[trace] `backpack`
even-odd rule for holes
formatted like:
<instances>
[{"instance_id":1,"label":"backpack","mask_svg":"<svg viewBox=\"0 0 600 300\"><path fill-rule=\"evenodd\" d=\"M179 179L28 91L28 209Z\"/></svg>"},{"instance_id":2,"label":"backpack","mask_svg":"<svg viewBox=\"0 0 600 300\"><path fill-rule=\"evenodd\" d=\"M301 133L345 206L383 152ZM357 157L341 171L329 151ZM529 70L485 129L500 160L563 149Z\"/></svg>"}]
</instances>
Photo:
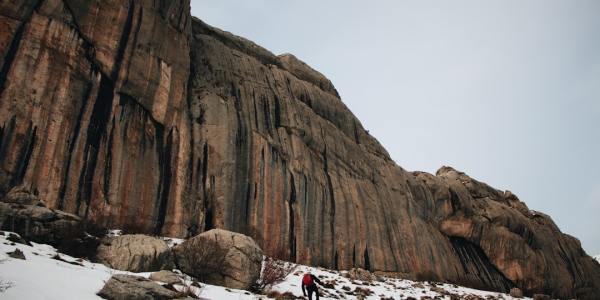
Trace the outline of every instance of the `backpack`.
<instances>
[{"instance_id":1,"label":"backpack","mask_svg":"<svg viewBox=\"0 0 600 300\"><path fill-rule=\"evenodd\" d=\"M306 286L314 285L313 284L313 280L311 275L309 274L305 274L302 280L303 284Z\"/></svg>"}]
</instances>

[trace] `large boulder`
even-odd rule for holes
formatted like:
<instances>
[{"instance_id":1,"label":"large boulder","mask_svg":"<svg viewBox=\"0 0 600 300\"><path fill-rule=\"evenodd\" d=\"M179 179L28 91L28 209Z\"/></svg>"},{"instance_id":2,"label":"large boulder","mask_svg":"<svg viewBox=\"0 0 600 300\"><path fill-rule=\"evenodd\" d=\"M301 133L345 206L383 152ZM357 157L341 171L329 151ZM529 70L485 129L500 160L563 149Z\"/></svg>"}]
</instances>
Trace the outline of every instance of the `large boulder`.
<instances>
[{"instance_id":1,"label":"large boulder","mask_svg":"<svg viewBox=\"0 0 600 300\"><path fill-rule=\"evenodd\" d=\"M167 289L152 281L140 276L118 274L111 277L97 294L99 296L105 299L114 300L152 300L175 299L181 297L180 293Z\"/></svg>"},{"instance_id":2,"label":"large boulder","mask_svg":"<svg viewBox=\"0 0 600 300\"><path fill-rule=\"evenodd\" d=\"M263 253L261 249L252 238L241 234L219 229L213 229L198 235L173 248L176 260L178 266L183 272L196 277L200 280L206 283L225 286L238 289L247 289L259 279Z\"/></svg>"},{"instance_id":3,"label":"large boulder","mask_svg":"<svg viewBox=\"0 0 600 300\"><path fill-rule=\"evenodd\" d=\"M25 205L21 203L8 203L0 202L0 226L1 230L16 232L25 239L48 244L57 245L67 238L80 234L82 230L80 217L62 211L50 209L46 207L37 205Z\"/></svg>"},{"instance_id":4,"label":"large boulder","mask_svg":"<svg viewBox=\"0 0 600 300\"><path fill-rule=\"evenodd\" d=\"M15 232L19 234L22 243L27 243L27 241L33 241L39 243L49 244L57 248L61 252L76 257L80 257L93 258L97 248L100 243L100 239L107 231L101 227L86 221L75 215L63 211L51 209L44 206L43 202L39 201L28 202L28 200L35 199L33 195L21 191L3 199L14 202L0 202L0 230ZM22 203L34 203L33 205Z\"/></svg>"},{"instance_id":5,"label":"large boulder","mask_svg":"<svg viewBox=\"0 0 600 300\"><path fill-rule=\"evenodd\" d=\"M158 238L139 234L133 235L126 235L104 239L102 243L98 248L96 257L98 261L112 268L122 270L134 272L143 272L156 271L164 269L172 269L174 266L172 253L166 242Z\"/></svg>"}]
</instances>

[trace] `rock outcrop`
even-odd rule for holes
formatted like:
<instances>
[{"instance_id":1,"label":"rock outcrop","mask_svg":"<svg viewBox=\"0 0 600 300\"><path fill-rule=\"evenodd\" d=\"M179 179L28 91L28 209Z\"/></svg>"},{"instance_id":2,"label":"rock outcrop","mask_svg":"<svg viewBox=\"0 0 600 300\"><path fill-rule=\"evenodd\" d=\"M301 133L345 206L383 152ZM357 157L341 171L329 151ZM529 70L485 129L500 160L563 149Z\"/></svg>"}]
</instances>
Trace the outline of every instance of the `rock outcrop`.
<instances>
[{"instance_id":1,"label":"rock outcrop","mask_svg":"<svg viewBox=\"0 0 600 300\"><path fill-rule=\"evenodd\" d=\"M77 236L82 232L81 225L81 220L78 216L36 205L24 205L13 203L6 203L0 202L0 230L15 232L27 240L55 245L59 245L63 240Z\"/></svg>"},{"instance_id":2,"label":"rock outcrop","mask_svg":"<svg viewBox=\"0 0 600 300\"><path fill-rule=\"evenodd\" d=\"M525 294L542 293L557 297L592 297L600 292L600 266L582 250L578 240L562 233L547 215L531 211L510 192L499 191L450 168L441 168L436 175L406 171L397 165L342 102L331 81L290 54L278 56L249 41L210 26L190 16L189 1L158 1L14 0L0 4L0 120L0 200L7 197L16 201L38 201L16 197L19 188L31 190L49 208L63 210L105 226L170 236L192 236L217 227L250 235L268 255L302 263L344 269L359 267L375 272L392 272L411 278L453 282L505 292L517 285Z\"/></svg>"},{"instance_id":3,"label":"rock outcrop","mask_svg":"<svg viewBox=\"0 0 600 300\"><path fill-rule=\"evenodd\" d=\"M181 294L165 288L154 282L143 277L119 274L120 275L114 275L109 279L98 293L97 295L105 299L112 300L149 299L164 300L180 298L184 298Z\"/></svg>"},{"instance_id":4,"label":"rock outcrop","mask_svg":"<svg viewBox=\"0 0 600 300\"><path fill-rule=\"evenodd\" d=\"M193 276L206 283L238 289L249 289L260 277L263 253L259 246L249 237L241 234L220 229L213 229L196 236L173 248L178 268L185 273Z\"/></svg>"},{"instance_id":5,"label":"rock outcrop","mask_svg":"<svg viewBox=\"0 0 600 300\"><path fill-rule=\"evenodd\" d=\"M181 284L183 281L181 277L175 273L171 271L165 270L161 270L161 271L153 273L149 276L150 280L162 282L166 284Z\"/></svg>"},{"instance_id":6,"label":"rock outcrop","mask_svg":"<svg viewBox=\"0 0 600 300\"><path fill-rule=\"evenodd\" d=\"M172 253L166 242L158 238L139 234L133 235L126 235L115 237L105 238L100 246L98 247L96 257L98 261L114 269L135 272L142 272L157 271L165 269L173 269L174 265Z\"/></svg>"}]
</instances>

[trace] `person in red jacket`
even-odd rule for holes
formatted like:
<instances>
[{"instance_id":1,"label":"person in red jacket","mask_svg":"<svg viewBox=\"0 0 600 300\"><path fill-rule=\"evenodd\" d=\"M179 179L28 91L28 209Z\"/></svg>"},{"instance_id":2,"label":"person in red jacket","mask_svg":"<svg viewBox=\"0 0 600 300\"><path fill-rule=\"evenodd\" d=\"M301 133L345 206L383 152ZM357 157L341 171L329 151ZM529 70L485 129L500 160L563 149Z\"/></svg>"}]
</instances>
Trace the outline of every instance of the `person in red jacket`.
<instances>
[{"instance_id":1,"label":"person in red jacket","mask_svg":"<svg viewBox=\"0 0 600 300\"><path fill-rule=\"evenodd\" d=\"M323 283L315 276L310 273L307 273L303 276L302 281L302 287L303 295L306 296L308 291L308 296L309 300L312 300L312 297L313 291L316 295L316 300L319 300L319 295L318 288L315 283L317 283L323 287Z\"/></svg>"}]
</instances>

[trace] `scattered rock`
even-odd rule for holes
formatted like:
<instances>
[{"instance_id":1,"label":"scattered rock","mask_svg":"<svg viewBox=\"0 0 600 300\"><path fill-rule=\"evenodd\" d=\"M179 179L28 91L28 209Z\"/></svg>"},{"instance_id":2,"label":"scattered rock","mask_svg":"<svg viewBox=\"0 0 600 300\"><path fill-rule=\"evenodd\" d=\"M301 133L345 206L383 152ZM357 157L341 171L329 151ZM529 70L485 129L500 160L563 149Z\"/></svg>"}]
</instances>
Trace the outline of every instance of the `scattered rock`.
<instances>
[{"instance_id":1,"label":"scattered rock","mask_svg":"<svg viewBox=\"0 0 600 300\"><path fill-rule=\"evenodd\" d=\"M521 298L523 297L523 293L521 289L517 288L512 288L510 291L510 296L517 298Z\"/></svg>"},{"instance_id":2,"label":"scattered rock","mask_svg":"<svg viewBox=\"0 0 600 300\"><path fill-rule=\"evenodd\" d=\"M178 298L180 294L165 288L154 282L140 276L126 275L118 274L120 275L114 275L109 279L101 290L96 294L104 299L115 300L149 299L173 299Z\"/></svg>"},{"instance_id":3,"label":"scattered rock","mask_svg":"<svg viewBox=\"0 0 600 300\"><path fill-rule=\"evenodd\" d=\"M260 274L262 259L262 251L255 241L249 237L241 234L219 229L213 229L198 235L173 248L175 255L178 267L185 273L198 278L202 281L211 284L220 285L238 289L248 289L259 278Z\"/></svg>"},{"instance_id":4,"label":"scattered rock","mask_svg":"<svg viewBox=\"0 0 600 300\"><path fill-rule=\"evenodd\" d=\"M98 261L112 268L122 270L134 272L143 272L156 271L164 269L173 269L174 266L172 253L166 242L161 239L139 234L134 235L125 235L109 238L105 238L102 243L98 248L96 257Z\"/></svg>"},{"instance_id":5,"label":"scattered rock","mask_svg":"<svg viewBox=\"0 0 600 300\"><path fill-rule=\"evenodd\" d=\"M371 290L368 288L356 287L353 292L354 292L354 294L362 296L369 296L373 294L372 290Z\"/></svg>"},{"instance_id":6,"label":"scattered rock","mask_svg":"<svg viewBox=\"0 0 600 300\"><path fill-rule=\"evenodd\" d=\"M431 287L430 290L437 293L444 295L446 295L449 293L444 289L439 287L433 286L435 287Z\"/></svg>"},{"instance_id":7,"label":"scattered rock","mask_svg":"<svg viewBox=\"0 0 600 300\"><path fill-rule=\"evenodd\" d=\"M63 258L58 253L51 257L52 259L60 261L74 265L82 266L84 265L80 262L76 261L70 261Z\"/></svg>"},{"instance_id":8,"label":"scattered rock","mask_svg":"<svg viewBox=\"0 0 600 300\"><path fill-rule=\"evenodd\" d=\"M543 294L534 294L533 297L534 300L551 300L551 297L549 295Z\"/></svg>"},{"instance_id":9,"label":"scattered rock","mask_svg":"<svg viewBox=\"0 0 600 300\"><path fill-rule=\"evenodd\" d=\"M9 241L26 245L31 246L31 243L24 239L20 236L17 234L13 233L9 233L7 237L5 238Z\"/></svg>"},{"instance_id":10,"label":"scattered rock","mask_svg":"<svg viewBox=\"0 0 600 300\"><path fill-rule=\"evenodd\" d=\"M8 252L7 254L11 257L17 259L25 260L26 258L24 254L20 249L16 248L13 252Z\"/></svg>"},{"instance_id":11,"label":"scattered rock","mask_svg":"<svg viewBox=\"0 0 600 300\"><path fill-rule=\"evenodd\" d=\"M149 276L150 280L162 282L168 284L179 284L183 281L182 280L177 274L171 271L165 270L161 270L161 271L153 273Z\"/></svg>"},{"instance_id":12,"label":"scattered rock","mask_svg":"<svg viewBox=\"0 0 600 300\"><path fill-rule=\"evenodd\" d=\"M464 297L464 300L483 300L485 299L477 295L473 294L469 294L462 297Z\"/></svg>"},{"instance_id":13,"label":"scattered rock","mask_svg":"<svg viewBox=\"0 0 600 300\"><path fill-rule=\"evenodd\" d=\"M289 292L281 293L277 291L270 291L267 295L268 298L270 298L278 300L289 300L300 299L304 299L304 297L298 297L293 294L294 293Z\"/></svg>"},{"instance_id":14,"label":"scattered rock","mask_svg":"<svg viewBox=\"0 0 600 300\"><path fill-rule=\"evenodd\" d=\"M412 287L420 289L424 289L425 287L422 283L418 282L417 283L413 283L412 286Z\"/></svg>"}]
</instances>

